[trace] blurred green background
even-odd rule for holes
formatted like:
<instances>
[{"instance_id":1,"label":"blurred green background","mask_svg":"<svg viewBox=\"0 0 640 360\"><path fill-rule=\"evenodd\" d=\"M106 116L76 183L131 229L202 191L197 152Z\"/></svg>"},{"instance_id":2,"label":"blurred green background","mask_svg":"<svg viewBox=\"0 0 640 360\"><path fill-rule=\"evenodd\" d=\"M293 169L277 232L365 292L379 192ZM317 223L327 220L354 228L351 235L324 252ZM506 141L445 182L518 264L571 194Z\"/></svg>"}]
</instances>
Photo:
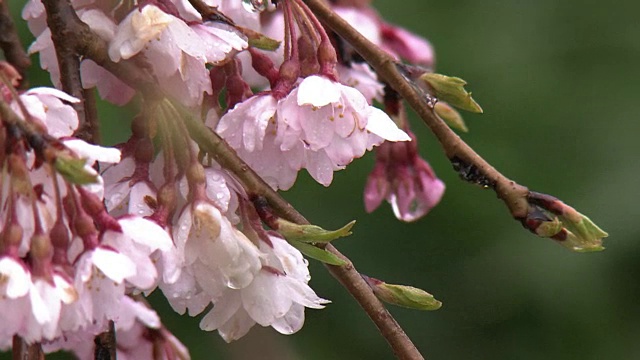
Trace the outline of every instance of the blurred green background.
<instances>
[{"instance_id":1,"label":"blurred green background","mask_svg":"<svg viewBox=\"0 0 640 360\"><path fill-rule=\"evenodd\" d=\"M389 309L428 359L640 359L640 221L638 208L640 108L640 34L640 3L631 1L470 1L379 0L373 2L388 21L400 24L430 39L437 51L437 72L464 77L486 114L465 116L471 132L462 137L503 173L534 190L555 195L584 213L610 234L604 253L574 254L551 241L533 236L512 220L504 205L491 193L458 180L434 138L419 121L413 121L422 152L448 187L441 204L426 218L410 225L396 221L388 205L367 216L362 205L362 187L374 161L370 154L337 175L330 189L313 183L305 173L285 196L314 223L330 228L357 219L354 235L335 244L352 259L361 272L391 282L409 284L426 289L445 304L436 312L420 312L397 308ZM254 328L248 337L227 346L216 334L198 330L199 318L179 317L169 309L158 291L151 298L167 326L188 346L194 359L391 359L393 355L368 318L340 285L317 263L311 263L312 285L318 294L333 301L324 311L308 310L305 327L295 336L282 336L270 329ZM122 140L124 135L112 132L127 119L122 112L102 117L112 123L105 127L107 143ZM33 85L48 84L48 78L35 70L29 79ZM23 1L9 1L17 15ZM25 32L24 41L28 45L32 39Z\"/></svg>"}]
</instances>

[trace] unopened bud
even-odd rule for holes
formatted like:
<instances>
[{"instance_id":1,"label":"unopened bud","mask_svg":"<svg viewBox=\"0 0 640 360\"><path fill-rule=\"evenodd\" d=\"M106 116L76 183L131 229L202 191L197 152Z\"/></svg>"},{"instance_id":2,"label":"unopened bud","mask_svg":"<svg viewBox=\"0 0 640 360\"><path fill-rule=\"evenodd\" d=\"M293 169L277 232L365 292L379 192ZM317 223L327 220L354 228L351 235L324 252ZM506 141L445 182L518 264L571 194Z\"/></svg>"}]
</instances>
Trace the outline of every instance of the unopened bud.
<instances>
[{"instance_id":1,"label":"unopened bud","mask_svg":"<svg viewBox=\"0 0 640 360\"><path fill-rule=\"evenodd\" d=\"M448 124L452 128L464 132L468 132L468 129L460 113L445 102L437 102L434 107L434 110L438 116Z\"/></svg>"},{"instance_id":2,"label":"unopened bud","mask_svg":"<svg viewBox=\"0 0 640 360\"><path fill-rule=\"evenodd\" d=\"M410 286L391 284L386 283L380 280L372 278L362 275L365 280L372 289L374 293L380 300L393 305L419 310L438 310L442 305L442 303L434 298L431 294L421 289Z\"/></svg>"},{"instance_id":3,"label":"unopened bud","mask_svg":"<svg viewBox=\"0 0 640 360\"><path fill-rule=\"evenodd\" d=\"M464 87L467 83L463 79L456 77L452 77L440 74L432 73L427 73L421 74L420 79L424 81L429 88L433 90L434 94L438 99L446 102L460 109L476 113L482 113L483 111L479 104L471 97L471 93L466 91Z\"/></svg>"},{"instance_id":4,"label":"unopened bud","mask_svg":"<svg viewBox=\"0 0 640 360\"><path fill-rule=\"evenodd\" d=\"M528 201L534 206L547 212L549 216L553 217L553 221L544 221L534 227L529 226L530 229L540 236L552 238L565 247L573 251L580 252L590 252L603 250L602 240L609 235L601 229L588 218L560 200L552 196L531 191L529 195ZM532 216L530 214L528 221L531 221Z\"/></svg>"}]
</instances>

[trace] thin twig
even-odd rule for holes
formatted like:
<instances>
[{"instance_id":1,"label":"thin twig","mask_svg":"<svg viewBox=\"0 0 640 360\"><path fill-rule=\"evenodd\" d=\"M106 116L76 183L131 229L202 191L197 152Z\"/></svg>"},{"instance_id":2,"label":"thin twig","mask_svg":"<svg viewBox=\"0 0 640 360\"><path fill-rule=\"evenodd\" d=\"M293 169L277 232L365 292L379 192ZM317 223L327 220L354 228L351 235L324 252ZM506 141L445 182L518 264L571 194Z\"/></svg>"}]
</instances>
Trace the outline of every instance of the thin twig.
<instances>
[{"instance_id":1,"label":"thin twig","mask_svg":"<svg viewBox=\"0 0 640 360\"><path fill-rule=\"evenodd\" d=\"M438 118L427 104L423 95L418 93L410 82L398 69L396 61L389 55L363 36L349 24L338 15L322 0L304 0L320 20L350 44L372 67L380 78L400 94L436 136L448 157L457 168L465 170L466 180L487 185L495 190L499 198L503 200L514 218L521 220L526 218L529 205L527 199L528 189L504 176L480 156L446 125L443 121Z\"/></svg>"},{"instance_id":2,"label":"thin twig","mask_svg":"<svg viewBox=\"0 0 640 360\"><path fill-rule=\"evenodd\" d=\"M26 77L26 71L31 65L30 59L22 45L14 22L9 11L8 5L6 0L0 0L0 47L4 54L6 60L16 68L22 77L21 88L25 87L27 82L24 80Z\"/></svg>"},{"instance_id":3,"label":"thin twig","mask_svg":"<svg viewBox=\"0 0 640 360\"><path fill-rule=\"evenodd\" d=\"M19 336L15 335L13 338L12 349L12 360L42 360L45 358L40 343L28 344Z\"/></svg>"},{"instance_id":4,"label":"thin twig","mask_svg":"<svg viewBox=\"0 0 640 360\"><path fill-rule=\"evenodd\" d=\"M85 105L84 93L80 76L80 59L75 48L74 43L75 34L69 30L65 23L68 11L74 11L69 7L65 6L68 0L42 0L47 14L47 24L51 32L51 37L55 48L58 65L60 72L60 81L62 86L62 90L80 100L79 102L72 104L78 115L79 122L79 126L76 132L77 137L87 141L91 141L92 132L88 129L91 125L89 124L85 110Z\"/></svg>"}]
</instances>

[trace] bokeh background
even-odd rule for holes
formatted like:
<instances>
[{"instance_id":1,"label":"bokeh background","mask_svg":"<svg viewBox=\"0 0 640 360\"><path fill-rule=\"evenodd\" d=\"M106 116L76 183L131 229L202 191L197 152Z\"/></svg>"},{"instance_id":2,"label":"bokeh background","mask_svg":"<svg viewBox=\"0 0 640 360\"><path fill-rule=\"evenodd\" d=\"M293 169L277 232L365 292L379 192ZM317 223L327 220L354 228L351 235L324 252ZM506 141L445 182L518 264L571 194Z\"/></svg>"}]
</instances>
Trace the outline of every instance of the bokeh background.
<instances>
[{"instance_id":1,"label":"bokeh background","mask_svg":"<svg viewBox=\"0 0 640 360\"><path fill-rule=\"evenodd\" d=\"M430 132L414 117L414 130L419 135L421 151L448 186L442 202L424 219L408 225L395 220L388 205L367 216L362 205L362 188L374 159L370 154L337 175L330 189L316 184L305 174L285 196L313 222L331 229L356 218L355 235L335 243L363 273L391 282L409 284L426 289L445 304L436 312L420 312L391 307L393 314L424 354L432 359L640 359L640 211L639 207L640 61L640 3L632 1L520 1L512 0L474 1L377 0L374 4L388 21L402 25L430 39L437 50L437 72L464 77L486 114L465 116L471 131L462 137L504 174L535 190L555 195L588 215L610 235L604 253L574 254L546 239L536 238L515 222L494 194L459 180ZM312 285L318 294L333 301L324 311L307 310L307 323L298 334L287 337L257 326L247 337L228 346L215 334L198 330L199 318L181 317L172 312L158 292L150 297L168 327L188 346L194 359L391 359L393 355L368 318L340 285L317 263L311 263ZM109 108L103 117L107 145L123 140L127 135L116 131L127 121L128 113ZM36 69L29 75L32 85L48 84L48 77ZM23 1L10 0L10 5L18 15ZM24 44L33 41L23 27Z\"/></svg>"}]
</instances>

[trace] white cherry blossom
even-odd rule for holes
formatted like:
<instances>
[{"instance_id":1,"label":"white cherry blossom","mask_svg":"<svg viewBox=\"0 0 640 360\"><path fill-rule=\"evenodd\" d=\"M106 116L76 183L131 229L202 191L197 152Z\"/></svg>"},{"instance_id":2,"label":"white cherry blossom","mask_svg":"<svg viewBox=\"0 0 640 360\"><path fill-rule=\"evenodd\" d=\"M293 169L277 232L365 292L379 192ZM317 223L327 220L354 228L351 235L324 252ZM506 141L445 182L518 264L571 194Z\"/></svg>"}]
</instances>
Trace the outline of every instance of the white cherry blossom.
<instances>
[{"instance_id":1,"label":"white cherry blossom","mask_svg":"<svg viewBox=\"0 0 640 360\"><path fill-rule=\"evenodd\" d=\"M301 253L290 245L282 238L270 236L271 246L262 242L260 248L266 254L262 259L262 269L254 278L250 285L240 289L226 289L220 299L214 303L213 309L202 319L200 326L205 330L217 330L225 341L229 342L238 339L246 334L253 325L271 326L276 330L284 334L291 334L297 332L302 326L304 322L304 307L320 309L330 302L317 296L307 284L310 279L306 260L302 257Z\"/></svg>"}]
</instances>

